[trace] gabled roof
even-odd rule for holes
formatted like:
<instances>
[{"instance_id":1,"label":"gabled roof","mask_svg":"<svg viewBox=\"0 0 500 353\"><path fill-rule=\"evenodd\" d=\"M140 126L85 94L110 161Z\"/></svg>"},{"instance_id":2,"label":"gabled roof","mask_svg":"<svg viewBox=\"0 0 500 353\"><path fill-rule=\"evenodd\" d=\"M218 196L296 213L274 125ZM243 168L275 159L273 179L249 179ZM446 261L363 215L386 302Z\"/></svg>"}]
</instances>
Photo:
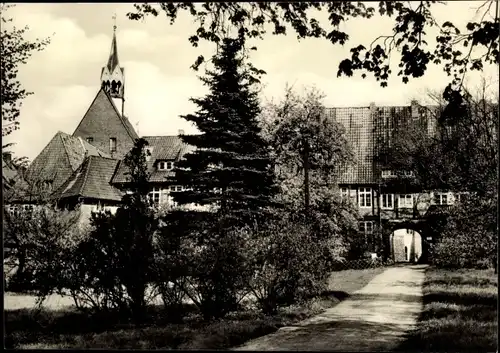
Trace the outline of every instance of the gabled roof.
<instances>
[{"instance_id":1,"label":"gabled roof","mask_svg":"<svg viewBox=\"0 0 500 353\"><path fill-rule=\"evenodd\" d=\"M14 189L9 197L13 201L21 201L29 192L30 184L34 185L40 182L50 182L54 188L59 187L82 163L86 156L94 156L111 157L106 153L102 152L79 137L75 137L59 131L55 135L27 168L22 177L18 174L15 181Z\"/></svg>"},{"instance_id":2,"label":"gabled roof","mask_svg":"<svg viewBox=\"0 0 500 353\"><path fill-rule=\"evenodd\" d=\"M52 194L52 198L60 200L65 198L74 197L79 197L97 199L103 200L120 201L123 195L121 191L111 185L110 183L119 161L114 159L97 156L88 156L77 170Z\"/></svg>"},{"instance_id":3,"label":"gabled roof","mask_svg":"<svg viewBox=\"0 0 500 353\"><path fill-rule=\"evenodd\" d=\"M88 115L92 113L97 114L97 111L100 116L106 116L106 113L116 114L120 121L123 125L127 133L133 141L139 138L135 130L130 122L127 117L121 115L119 111L115 105L111 97L107 94L105 90L101 87L85 114L76 128L73 134L77 132L80 126L85 119L89 118ZM101 107L101 109L97 110L92 109L93 105L97 105ZM104 113L102 109L108 110Z\"/></svg>"},{"instance_id":4,"label":"gabled roof","mask_svg":"<svg viewBox=\"0 0 500 353\"><path fill-rule=\"evenodd\" d=\"M87 155L93 155L97 156L110 157L107 153L101 151L80 138L69 135L63 132L59 131L30 165L27 170L26 176L29 178L34 178L46 180L51 180L53 175L61 165L60 161L67 162L73 171L79 167Z\"/></svg>"},{"instance_id":5,"label":"gabled roof","mask_svg":"<svg viewBox=\"0 0 500 353\"><path fill-rule=\"evenodd\" d=\"M165 170L161 171L157 170L156 163L159 160L165 160L178 161L187 153L194 151L195 147L184 143L179 136L145 136L144 138L148 143L147 149L149 147L151 155L147 163L148 171L150 174L149 182L166 182L168 178L174 176L174 172ZM126 183L128 180L128 170L122 160L112 181L114 183Z\"/></svg>"}]
</instances>

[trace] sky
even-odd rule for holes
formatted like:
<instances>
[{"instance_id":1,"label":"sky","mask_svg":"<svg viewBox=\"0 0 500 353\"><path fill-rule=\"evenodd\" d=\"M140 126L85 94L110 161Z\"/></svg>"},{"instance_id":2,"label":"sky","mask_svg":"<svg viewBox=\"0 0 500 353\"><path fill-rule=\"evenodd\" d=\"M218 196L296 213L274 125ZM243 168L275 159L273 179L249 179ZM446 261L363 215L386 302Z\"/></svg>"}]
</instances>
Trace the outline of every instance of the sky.
<instances>
[{"instance_id":1,"label":"sky","mask_svg":"<svg viewBox=\"0 0 500 353\"><path fill-rule=\"evenodd\" d=\"M187 38L197 29L191 17L182 14L173 26L163 14L140 21L129 20L125 15L134 9L132 3L54 3L50 4L22 3L9 10L17 26L29 25L28 39L51 37L51 42L43 51L34 53L26 65L21 66L18 77L25 88L35 93L25 99L21 108L20 129L3 138L2 144L16 143L11 149L16 157L26 156L32 161L59 130L72 134L100 88L100 73L109 56L113 31L113 16L116 12L116 32L120 65L125 68L125 113L140 136L163 135L176 135L181 128L187 133L196 132L196 128L179 116L195 112L196 106L189 101L189 97L201 97L207 92L198 77L203 71L196 72L189 68L199 54L210 57L216 49L211 43L203 43L197 48L192 47ZM298 41L295 35L279 36L266 35L262 41L256 42L259 50L250 57L254 65L268 73L263 77L262 101L282 98L287 82L297 88L314 86L325 93L324 104L329 107L382 105L409 105L412 99L418 99L425 102L427 90L442 90L449 81L441 67L431 66L425 76L405 84L396 76L390 79L388 87L382 88L372 76L364 79L359 76L337 78L337 68L341 60L349 57L349 48L359 44L369 45L378 35L391 34L392 19L376 16L371 19L353 19L340 25L351 37L345 45L333 45L325 40L309 39ZM476 10L481 1L455 1L435 5L434 16L440 24L451 19L461 29L472 19L477 19ZM498 67L487 66L483 74L498 85ZM473 86L479 82L479 74L469 74L468 83Z\"/></svg>"}]
</instances>

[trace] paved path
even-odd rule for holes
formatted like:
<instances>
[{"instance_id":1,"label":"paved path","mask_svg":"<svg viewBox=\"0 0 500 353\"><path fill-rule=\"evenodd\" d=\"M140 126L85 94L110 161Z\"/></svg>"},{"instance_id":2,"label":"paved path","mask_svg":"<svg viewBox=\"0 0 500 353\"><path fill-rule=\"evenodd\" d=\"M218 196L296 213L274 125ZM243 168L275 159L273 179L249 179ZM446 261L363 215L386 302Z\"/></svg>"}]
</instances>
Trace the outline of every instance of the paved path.
<instances>
[{"instance_id":1,"label":"paved path","mask_svg":"<svg viewBox=\"0 0 500 353\"><path fill-rule=\"evenodd\" d=\"M235 350L318 350L341 351L389 351L394 349L405 340L406 333L413 328L422 309L422 287L424 276L425 265L410 265L402 267L390 268L378 275L363 288L355 292L347 299L336 306L315 317L308 319L294 326L284 327L272 334L264 336L248 342Z\"/></svg>"}]
</instances>

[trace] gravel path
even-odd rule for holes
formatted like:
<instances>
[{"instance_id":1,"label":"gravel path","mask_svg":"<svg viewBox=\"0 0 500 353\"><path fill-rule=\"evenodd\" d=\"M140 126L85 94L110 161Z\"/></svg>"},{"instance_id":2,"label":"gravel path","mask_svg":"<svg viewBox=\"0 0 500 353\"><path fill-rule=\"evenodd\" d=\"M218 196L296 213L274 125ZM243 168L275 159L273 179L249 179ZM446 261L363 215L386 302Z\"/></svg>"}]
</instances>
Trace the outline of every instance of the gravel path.
<instances>
[{"instance_id":1,"label":"gravel path","mask_svg":"<svg viewBox=\"0 0 500 353\"><path fill-rule=\"evenodd\" d=\"M403 267L391 268L378 275L363 288L355 292L347 299L336 306L315 317L306 320L294 326L284 327L274 333L248 342L235 350L318 350L341 351L389 351L398 347L405 339L408 332L414 328L419 315L422 309L422 286L424 278L425 265L411 265Z\"/></svg>"}]
</instances>

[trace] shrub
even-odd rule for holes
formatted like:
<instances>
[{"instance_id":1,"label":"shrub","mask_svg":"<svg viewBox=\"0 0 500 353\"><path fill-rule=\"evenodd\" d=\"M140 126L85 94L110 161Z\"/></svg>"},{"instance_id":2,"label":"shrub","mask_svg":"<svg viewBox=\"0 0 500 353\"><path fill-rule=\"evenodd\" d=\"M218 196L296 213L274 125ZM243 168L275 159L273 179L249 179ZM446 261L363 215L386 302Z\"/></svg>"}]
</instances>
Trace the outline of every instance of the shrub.
<instances>
[{"instance_id":1,"label":"shrub","mask_svg":"<svg viewBox=\"0 0 500 353\"><path fill-rule=\"evenodd\" d=\"M289 305L307 297L317 295L326 289L328 250L328 243L324 240L319 240L314 237L311 226L303 222L294 224L290 219L286 218L277 219L258 230L254 229L251 238L247 243L247 260L254 270L254 274L247 285L249 289L256 297L258 306L264 313L269 314L275 313L280 305Z\"/></svg>"},{"instance_id":2,"label":"shrub","mask_svg":"<svg viewBox=\"0 0 500 353\"><path fill-rule=\"evenodd\" d=\"M44 264L46 272L42 278L44 285L44 291L40 293L40 299L54 291L60 294L70 294L79 310L98 312L116 310L128 317L132 316L137 321L141 321L144 317L146 302L145 296L148 283L153 280L153 236L156 226L156 218L147 196L148 188L144 147L148 143L140 138L126 157L124 162L129 168L131 178L129 185L131 192L124 195L121 206L114 215L107 211L100 213L92 213L88 236L70 246L55 246L47 251L47 255L39 257Z\"/></svg>"},{"instance_id":3,"label":"shrub","mask_svg":"<svg viewBox=\"0 0 500 353\"><path fill-rule=\"evenodd\" d=\"M193 301L200 310L206 320L223 317L228 313L238 308L238 304L241 299L239 295L244 289L245 280L250 274L250 269L246 266L243 252L246 234L233 227L227 226L227 219L211 212L184 211L180 210L169 213L164 220L165 226L158 233L158 249L157 262L158 283L166 298L173 294L172 289L179 290L176 294L176 301L182 296L181 292ZM175 286L168 289L169 282ZM188 228L185 223L190 223Z\"/></svg>"},{"instance_id":4,"label":"shrub","mask_svg":"<svg viewBox=\"0 0 500 353\"><path fill-rule=\"evenodd\" d=\"M12 260L17 268L10 284L10 290L19 291L29 291L36 290L42 297L56 286L56 274L64 272L68 265L67 258L70 250L75 248L80 241L85 238L85 230L79 226L80 212L78 208L72 211L57 209L50 205L39 205L30 210L25 210L14 216L4 211L4 240L10 251L5 255Z\"/></svg>"},{"instance_id":5,"label":"shrub","mask_svg":"<svg viewBox=\"0 0 500 353\"><path fill-rule=\"evenodd\" d=\"M435 265L445 268L484 268L485 264L496 266L497 258L497 238L496 197L486 198L473 197L468 200L457 205L451 209L448 218L447 226L444 230L441 238L431 251L432 260Z\"/></svg>"}]
</instances>

